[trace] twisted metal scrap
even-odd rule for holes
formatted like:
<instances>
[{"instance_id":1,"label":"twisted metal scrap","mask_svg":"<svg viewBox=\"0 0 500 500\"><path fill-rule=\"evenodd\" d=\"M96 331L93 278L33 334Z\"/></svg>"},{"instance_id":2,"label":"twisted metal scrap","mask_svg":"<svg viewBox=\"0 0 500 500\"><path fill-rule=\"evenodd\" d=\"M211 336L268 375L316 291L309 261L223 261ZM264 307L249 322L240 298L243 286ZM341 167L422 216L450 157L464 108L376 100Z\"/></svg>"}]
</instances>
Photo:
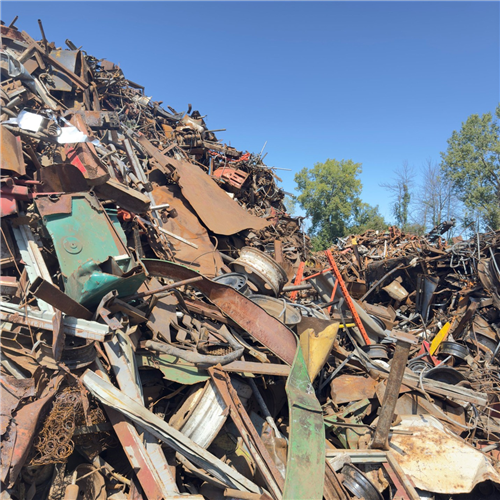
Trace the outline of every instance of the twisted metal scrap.
<instances>
[{"instance_id":1,"label":"twisted metal scrap","mask_svg":"<svg viewBox=\"0 0 500 500\"><path fill-rule=\"evenodd\" d=\"M52 410L46 419L39 435L35 443L35 447L37 454L31 462L31 465L42 465L60 463L64 463L74 450L74 445L72 438L76 426L75 422L77 414L83 410L80 392L69 387L56 396Z\"/></svg>"}]
</instances>

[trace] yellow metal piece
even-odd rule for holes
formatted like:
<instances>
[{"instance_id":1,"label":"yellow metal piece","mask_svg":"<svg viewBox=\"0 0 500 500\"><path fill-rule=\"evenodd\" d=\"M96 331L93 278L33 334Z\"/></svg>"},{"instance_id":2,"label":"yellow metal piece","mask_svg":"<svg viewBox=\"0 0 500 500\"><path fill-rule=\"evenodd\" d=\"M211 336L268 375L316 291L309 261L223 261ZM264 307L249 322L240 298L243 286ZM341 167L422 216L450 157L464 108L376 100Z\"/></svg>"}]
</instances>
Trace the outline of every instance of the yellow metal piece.
<instances>
[{"instance_id":1,"label":"yellow metal piece","mask_svg":"<svg viewBox=\"0 0 500 500\"><path fill-rule=\"evenodd\" d=\"M450 322L447 322L441 329L433 340L430 347L430 352L429 350L430 355L433 355L438 348L441 343L446 337L450 328L451 324Z\"/></svg>"},{"instance_id":2,"label":"yellow metal piece","mask_svg":"<svg viewBox=\"0 0 500 500\"><path fill-rule=\"evenodd\" d=\"M304 331L300 336L300 343L303 353L309 377L311 382L316 378L327 359L333 346L339 327L339 322L333 322L322 331L317 333L311 328Z\"/></svg>"},{"instance_id":3,"label":"yellow metal piece","mask_svg":"<svg viewBox=\"0 0 500 500\"><path fill-rule=\"evenodd\" d=\"M356 326L355 323L349 323L345 325L340 323L339 328L344 328L346 327L351 328Z\"/></svg>"}]
</instances>

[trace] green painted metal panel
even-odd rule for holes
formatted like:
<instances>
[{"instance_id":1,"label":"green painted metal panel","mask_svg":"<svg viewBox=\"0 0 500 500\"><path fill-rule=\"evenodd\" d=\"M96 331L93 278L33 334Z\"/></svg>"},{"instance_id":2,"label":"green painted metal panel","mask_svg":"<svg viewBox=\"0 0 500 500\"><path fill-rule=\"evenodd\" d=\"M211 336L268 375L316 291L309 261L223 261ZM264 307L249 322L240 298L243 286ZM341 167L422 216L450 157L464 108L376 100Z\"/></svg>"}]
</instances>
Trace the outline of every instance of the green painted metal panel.
<instances>
[{"instance_id":1,"label":"green painted metal panel","mask_svg":"<svg viewBox=\"0 0 500 500\"><path fill-rule=\"evenodd\" d=\"M95 262L91 260L85 263L69 276L67 280L65 290L66 294L82 304L89 307L98 304L103 296L113 290L117 290L119 296L126 296L134 294L145 280L147 276L142 272L137 273L125 277L103 272L100 266Z\"/></svg>"},{"instance_id":2,"label":"green painted metal panel","mask_svg":"<svg viewBox=\"0 0 500 500\"><path fill-rule=\"evenodd\" d=\"M136 357L138 367L151 367L159 369L163 374L166 379L175 382L186 385L191 385L208 380L210 377L206 371L198 368L175 356L166 354L137 354Z\"/></svg>"},{"instance_id":3,"label":"green painted metal panel","mask_svg":"<svg viewBox=\"0 0 500 500\"><path fill-rule=\"evenodd\" d=\"M130 273L135 265L124 243L125 235L112 222L101 204L92 193L86 193L40 196L36 198L35 203L43 223L52 239L63 277L66 292L70 297L87 306L96 305L105 294L112 290L118 290L119 296L134 294L147 276L140 270Z\"/></svg>"},{"instance_id":4,"label":"green painted metal panel","mask_svg":"<svg viewBox=\"0 0 500 500\"><path fill-rule=\"evenodd\" d=\"M321 405L317 399L308 375L307 368L299 343L286 387L290 418L290 432L283 500L322 500L323 496L325 465L325 435Z\"/></svg>"},{"instance_id":5,"label":"green painted metal panel","mask_svg":"<svg viewBox=\"0 0 500 500\"><path fill-rule=\"evenodd\" d=\"M90 260L100 263L105 261L111 256L118 256L127 254L126 249L120 239L116 236L114 228L101 204L92 196L87 193L70 195L62 195L59 202L53 202L52 208L45 200L37 200L37 206L43 218L43 222L53 241L63 276L68 277L79 267ZM43 207L39 207L43 201Z\"/></svg>"}]
</instances>

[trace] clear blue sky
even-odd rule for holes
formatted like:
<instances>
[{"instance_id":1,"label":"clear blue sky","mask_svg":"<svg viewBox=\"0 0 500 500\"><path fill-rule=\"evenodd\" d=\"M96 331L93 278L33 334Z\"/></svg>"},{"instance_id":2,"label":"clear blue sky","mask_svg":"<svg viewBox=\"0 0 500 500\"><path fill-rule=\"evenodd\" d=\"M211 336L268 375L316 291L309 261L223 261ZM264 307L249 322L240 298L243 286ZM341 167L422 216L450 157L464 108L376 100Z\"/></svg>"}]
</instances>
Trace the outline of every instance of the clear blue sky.
<instances>
[{"instance_id":1,"label":"clear blue sky","mask_svg":"<svg viewBox=\"0 0 500 500\"><path fill-rule=\"evenodd\" d=\"M146 94L182 112L190 102L205 115L210 129L228 128L217 136L235 147L258 152L267 140L267 164L293 170L279 173L285 190L294 192L293 173L329 158L348 159L363 163L363 201L379 205L383 215L390 216L388 195L380 186L404 160L419 168L428 157L439 161L439 152L446 150L446 140L470 114L493 111L499 101L499 2L168 2L3 2L1 19L8 24L18 14L17 26L39 39L38 18L42 18L47 38L63 48L66 37L95 57L105 58L121 65L126 77L146 87Z\"/></svg>"}]
</instances>

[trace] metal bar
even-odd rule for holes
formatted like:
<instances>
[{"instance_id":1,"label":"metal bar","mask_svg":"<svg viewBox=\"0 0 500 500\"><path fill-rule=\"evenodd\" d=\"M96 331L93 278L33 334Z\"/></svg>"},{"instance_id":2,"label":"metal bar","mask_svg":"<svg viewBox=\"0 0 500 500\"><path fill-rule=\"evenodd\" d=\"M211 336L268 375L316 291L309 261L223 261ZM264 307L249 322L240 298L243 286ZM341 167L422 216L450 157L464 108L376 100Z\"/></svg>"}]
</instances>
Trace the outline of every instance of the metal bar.
<instances>
[{"instance_id":1,"label":"metal bar","mask_svg":"<svg viewBox=\"0 0 500 500\"><path fill-rule=\"evenodd\" d=\"M152 295L161 293L181 286L197 282L202 280L203 278L199 276L176 282L172 284L166 285L162 287L144 292L138 293L124 297L120 300L128 301L137 299Z\"/></svg>"},{"instance_id":2,"label":"metal bar","mask_svg":"<svg viewBox=\"0 0 500 500\"><path fill-rule=\"evenodd\" d=\"M129 139L124 139L122 143L125 147L125 148L129 161L133 168L136 176L140 180L143 185L145 190L148 192L152 191L151 185L148 181L144 173L144 171L132 147Z\"/></svg>"},{"instance_id":3,"label":"metal bar","mask_svg":"<svg viewBox=\"0 0 500 500\"><path fill-rule=\"evenodd\" d=\"M94 315L86 308L74 300L53 284L40 277L37 277L30 287L30 292L36 297L58 309L70 316L90 320Z\"/></svg>"},{"instance_id":4,"label":"metal bar","mask_svg":"<svg viewBox=\"0 0 500 500\"><path fill-rule=\"evenodd\" d=\"M152 461L145 449L136 429L117 411L109 407L105 407L106 412L113 426L115 432L131 465L132 466L143 489L149 499L160 499L165 498L160 487L161 481L157 474Z\"/></svg>"},{"instance_id":5,"label":"metal bar","mask_svg":"<svg viewBox=\"0 0 500 500\"><path fill-rule=\"evenodd\" d=\"M55 309L52 319L53 332L52 341L52 349L53 357L55 361L60 361L64 348L65 344L65 336L64 327L62 323L62 311Z\"/></svg>"},{"instance_id":6,"label":"metal bar","mask_svg":"<svg viewBox=\"0 0 500 500\"><path fill-rule=\"evenodd\" d=\"M389 433L403 378L409 354L411 343L398 339L396 345L394 356L391 365L391 370L388 378L380 415L374 435L370 444L370 448L381 449L389 449L388 442Z\"/></svg>"},{"instance_id":7,"label":"metal bar","mask_svg":"<svg viewBox=\"0 0 500 500\"><path fill-rule=\"evenodd\" d=\"M159 226L155 226L159 231L190 246L196 249L198 249L198 245L195 244L163 228Z\"/></svg>"},{"instance_id":8,"label":"metal bar","mask_svg":"<svg viewBox=\"0 0 500 500\"><path fill-rule=\"evenodd\" d=\"M331 296L330 301L332 304L332 305L328 306L328 313L331 314L331 309L332 309L333 303L338 286L339 280L337 279L334 285Z\"/></svg>"},{"instance_id":9,"label":"metal bar","mask_svg":"<svg viewBox=\"0 0 500 500\"><path fill-rule=\"evenodd\" d=\"M290 366L268 363L260 363L244 361L234 361L226 365L222 366L222 370L227 372L244 373L251 373L255 375L271 375L288 377L290 373Z\"/></svg>"},{"instance_id":10,"label":"metal bar","mask_svg":"<svg viewBox=\"0 0 500 500\"><path fill-rule=\"evenodd\" d=\"M126 455L140 482L148 499L161 499L168 498L162 490L163 483L153 462L141 439L137 430L122 414L111 407L106 406L104 407L109 418ZM99 368L97 372L100 378L110 384L109 378L98 359L97 364Z\"/></svg>"},{"instance_id":11,"label":"metal bar","mask_svg":"<svg viewBox=\"0 0 500 500\"><path fill-rule=\"evenodd\" d=\"M363 449L362 450L356 449L329 449L325 451L327 460L343 455L348 455L351 459L353 463L381 463L387 461L387 454L389 453L383 450Z\"/></svg>"},{"instance_id":12,"label":"metal bar","mask_svg":"<svg viewBox=\"0 0 500 500\"><path fill-rule=\"evenodd\" d=\"M306 281L316 277L325 273L328 272L332 271L332 268L326 268L321 271L309 276L305 277L302 281Z\"/></svg>"},{"instance_id":13,"label":"metal bar","mask_svg":"<svg viewBox=\"0 0 500 500\"><path fill-rule=\"evenodd\" d=\"M297 272L296 279L295 277L294 285L296 286L300 285L300 284L303 279L303 273L305 268L305 264L304 262L300 262ZM298 292L299 291L295 290L291 292L290 298L292 302L295 302L297 298Z\"/></svg>"},{"instance_id":14,"label":"metal bar","mask_svg":"<svg viewBox=\"0 0 500 500\"><path fill-rule=\"evenodd\" d=\"M405 474L403 470L393 455L392 451L388 451L386 454L387 458L387 461L392 468L395 473L400 481L406 493L411 500L420 500L421 498L417 492L409 477Z\"/></svg>"},{"instance_id":15,"label":"metal bar","mask_svg":"<svg viewBox=\"0 0 500 500\"><path fill-rule=\"evenodd\" d=\"M266 404L255 382L252 378L248 378L248 382L252 389L254 395L266 420L270 426L274 431L277 438L281 438L283 437L280 432Z\"/></svg>"},{"instance_id":16,"label":"metal bar","mask_svg":"<svg viewBox=\"0 0 500 500\"><path fill-rule=\"evenodd\" d=\"M313 289L312 285L308 284L303 284L305 285L295 285L287 286L283 287L282 292L286 293L287 292L292 292L296 291Z\"/></svg>"},{"instance_id":17,"label":"metal bar","mask_svg":"<svg viewBox=\"0 0 500 500\"><path fill-rule=\"evenodd\" d=\"M382 464L382 465L392 481L392 482L396 488L396 492L394 494L394 498L405 500L410 500L410 498L407 494L397 476L389 464L386 462Z\"/></svg>"},{"instance_id":18,"label":"metal bar","mask_svg":"<svg viewBox=\"0 0 500 500\"><path fill-rule=\"evenodd\" d=\"M381 284L385 281L387 277L388 277L395 272L403 267L403 264L399 264L398 266L387 273L380 279L374 284L373 284L367 292L360 298L360 302L364 301L372 292L374 290Z\"/></svg>"},{"instance_id":19,"label":"metal bar","mask_svg":"<svg viewBox=\"0 0 500 500\"><path fill-rule=\"evenodd\" d=\"M166 203L158 205L150 206L150 210L153 211L155 211L165 209L170 207L171 206L167 203Z\"/></svg>"},{"instance_id":20,"label":"metal bar","mask_svg":"<svg viewBox=\"0 0 500 500\"><path fill-rule=\"evenodd\" d=\"M281 500L284 483L283 478L277 468L256 430L231 383L229 375L211 366L208 370L222 398L229 409L231 417L257 466L272 494L275 499Z\"/></svg>"},{"instance_id":21,"label":"metal bar","mask_svg":"<svg viewBox=\"0 0 500 500\"><path fill-rule=\"evenodd\" d=\"M39 253L38 247L35 245L30 245L30 241L34 243L33 236L30 229L26 226L22 225L18 227L12 226L13 233L16 240L21 257L24 262L29 281L32 283L39 277L51 283L53 282L41 256L35 256L35 253ZM54 312L53 307L49 304L42 300L38 300L38 305L42 311Z\"/></svg>"},{"instance_id":22,"label":"metal bar","mask_svg":"<svg viewBox=\"0 0 500 500\"><path fill-rule=\"evenodd\" d=\"M2 302L0 305L0 319L7 322L23 324L23 325L46 330L53 331L52 313L41 311L37 311L30 307L20 307L14 304ZM107 336L110 332L109 326L98 323L63 315L62 320L65 334L90 340L105 341Z\"/></svg>"},{"instance_id":23,"label":"metal bar","mask_svg":"<svg viewBox=\"0 0 500 500\"><path fill-rule=\"evenodd\" d=\"M354 352L349 354L331 374L323 382L320 386L318 392L321 392L322 389L333 380L333 379L350 360L354 355L355 354Z\"/></svg>"},{"instance_id":24,"label":"metal bar","mask_svg":"<svg viewBox=\"0 0 500 500\"><path fill-rule=\"evenodd\" d=\"M324 500L348 500L348 497L339 479L335 470L331 464L327 459L326 461L325 473L324 496Z\"/></svg>"},{"instance_id":25,"label":"metal bar","mask_svg":"<svg viewBox=\"0 0 500 500\"><path fill-rule=\"evenodd\" d=\"M330 250L326 250L325 253L329 261L333 271L339 283L342 293L351 312L353 316L355 322L366 344L370 346L371 342L367 334L359 316L345 284L341 274L336 264L332 254Z\"/></svg>"}]
</instances>

